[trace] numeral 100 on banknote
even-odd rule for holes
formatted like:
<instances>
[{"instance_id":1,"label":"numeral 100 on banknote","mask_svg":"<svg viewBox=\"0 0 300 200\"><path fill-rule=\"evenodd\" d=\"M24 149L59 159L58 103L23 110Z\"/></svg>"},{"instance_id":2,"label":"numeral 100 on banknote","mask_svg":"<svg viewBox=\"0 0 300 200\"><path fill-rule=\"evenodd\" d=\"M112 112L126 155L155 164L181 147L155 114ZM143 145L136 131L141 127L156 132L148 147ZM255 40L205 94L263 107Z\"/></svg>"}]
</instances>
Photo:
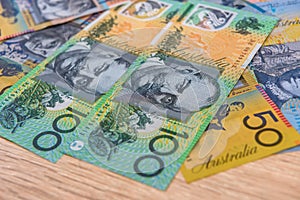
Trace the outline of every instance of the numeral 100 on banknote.
<instances>
[{"instance_id":1,"label":"numeral 100 on banknote","mask_svg":"<svg viewBox=\"0 0 300 200\"><path fill-rule=\"evenodd\" d=\"M66 107L68 108L66 110L70 111L72 114L64 114L57 116L54 120L52 124L52 128L56 131L45 131L38 134L34 137L33 141L33 145L37 150L44 151L51 151L59 147L62 142L62 138L59 133L64 134L70 133L76 130L77 126L79 125L81 121L79 117L77 116L86 117L87 115L81 112L70 107ZM49 147L42 147L38 142L41 137L43 137L44 136L54 136L56 139L56 143ZM59 125L59 121L62 120L66 119L64 118L70 118L74 120L76 122L75 123L72 128L66 129L61 129ZM74 114L77 114L77 115L75 115Z\"/></svg>"}]
</instances>

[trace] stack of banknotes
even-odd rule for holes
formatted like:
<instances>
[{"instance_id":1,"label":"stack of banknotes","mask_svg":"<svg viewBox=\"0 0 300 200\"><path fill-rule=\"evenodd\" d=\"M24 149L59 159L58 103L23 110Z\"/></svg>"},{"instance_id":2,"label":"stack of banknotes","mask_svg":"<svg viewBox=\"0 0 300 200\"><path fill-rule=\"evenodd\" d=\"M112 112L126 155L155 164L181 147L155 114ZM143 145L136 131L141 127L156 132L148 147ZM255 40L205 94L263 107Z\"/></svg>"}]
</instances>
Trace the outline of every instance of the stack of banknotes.
<instances>
[{"instance_id":1,"label":"stack of banknotes","mask_svg":"<svg viewBox=\"0 0 300 200\"><path fill-rule=\"evenodd\" d=\"M300 0L247 1L243 0L190 0L184 1L158 0L0 0L0 136L52 162L56 162L65 154L162 190L166 189L179 169L188 183L276 153L300 150L300 85Z\"/></svg>"}]
</instances>

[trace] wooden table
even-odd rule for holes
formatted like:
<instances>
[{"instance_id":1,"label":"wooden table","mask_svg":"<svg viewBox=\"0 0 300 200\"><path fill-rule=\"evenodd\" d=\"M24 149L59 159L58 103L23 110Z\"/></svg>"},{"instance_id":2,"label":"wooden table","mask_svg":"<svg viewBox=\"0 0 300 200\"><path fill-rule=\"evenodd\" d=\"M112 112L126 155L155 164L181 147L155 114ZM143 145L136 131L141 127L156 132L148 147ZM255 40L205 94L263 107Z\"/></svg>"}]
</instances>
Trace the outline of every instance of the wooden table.
<instances>
[{"instance_id":1,"label":"wooden table","mask_svg":"<svg viewBox=\"0 0 300 200\"><path fill-rule=\"evenodd\" d=\"M152 199L158 200L165 199L178 199L182 200L189 199L203 199L207 200L214 199L282 199L286 200L291 199L300 199L300 152L296 152L277 155L260 160L195 182L191 184L186 184L180 172L173 181L167 191L160 191L140 183L102 169L70 157L64 156L57 164L53 164L21 148L14 144L3 139L0 139L0 200L21 199L36 200L47 199L56 199L54 200L66 199Z\"/></svg>"}]
</instances>

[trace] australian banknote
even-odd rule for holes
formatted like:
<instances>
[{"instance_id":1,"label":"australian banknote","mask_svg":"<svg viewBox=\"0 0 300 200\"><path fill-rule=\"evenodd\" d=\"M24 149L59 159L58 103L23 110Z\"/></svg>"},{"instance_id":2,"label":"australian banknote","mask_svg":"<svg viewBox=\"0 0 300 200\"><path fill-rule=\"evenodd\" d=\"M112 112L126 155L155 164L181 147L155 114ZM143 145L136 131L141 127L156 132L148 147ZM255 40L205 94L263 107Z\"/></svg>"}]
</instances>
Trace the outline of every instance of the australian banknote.
<instances>
[{"instance_id":1,"label":"australian banknote","mask_svg":"<svg viewBox=\"0 0 300 200\"><path fill-rule=\"evenodd\" d=\"M60 51L44 72L38 78L67 91L72 91L74 95L86 101L96 101L93 109L81 124L74 131L64 143L64 153L131 178L160 189L166 189L189 152L207 126L212 117L221 105L232 88L257 50L271 31L277 20L272 17L268 17L210 3L200 2L182 4L169 1L140 0L107 12L93 24L77 35L79 41L62 53ZM99 46L126 52L130 54L122 56L122 63L130 57L138 56L127 70L122 70L123 74L114 85L108 85L99 80L102 84L93 87L87 79L91 77L85 72L89 62L98 55L97 50ZM82 62L81 54L92 48L91 53L86 54L90 61ZM70 60L64 55L77 55ZM113 54L106 57L114 57L119 52ZM97 64L90 69L98 69ZM149 7L146 11L141 7Z\"/></svg>"},{"instance_id":2,"label":"australian banknote","mask_svg":"<svg viewBox=\"0 0 300 200\"><path fill-rule=\"evenodd\" d=\"M181 171L186 181L191 182L226 170L273 154L283 150L300 144L300 136L260 86L258 86L249 73L244 73L242 77L228 98L215 115L209 126L191 152L182 166Z\"/></svg>"},{"instance_id":3,"label":"australian banknote","mask_svg":"<svg viewBox=\"0 0 300 200\"><path fill-rule=\"evenodd\" d=\"M24 33L42 29L48 26L57 24L64 23L78 17L94 13L105 10L116 5L123 0L109 0L105 1L99 0L73 0L59 1L37 0L0 0L0 40L2 40L16 36Z\"/></svg>"},{"instance_id":4,"label":"australian banknote","mask_svg":"<svg viewBox=\"0 0 300 200\"><path fill-rule=\"evenodd\" d=\"M280 44L274 45L270 45L262 47L254 58L250 66L254 73L257 80L261 85L272 100L280 109L283 114L298 131L300 134L300 92L299 88L300 84L300 70L299 66L300 60L300 42L294 42L290 43Z\"/></svg>"}]
</instances>

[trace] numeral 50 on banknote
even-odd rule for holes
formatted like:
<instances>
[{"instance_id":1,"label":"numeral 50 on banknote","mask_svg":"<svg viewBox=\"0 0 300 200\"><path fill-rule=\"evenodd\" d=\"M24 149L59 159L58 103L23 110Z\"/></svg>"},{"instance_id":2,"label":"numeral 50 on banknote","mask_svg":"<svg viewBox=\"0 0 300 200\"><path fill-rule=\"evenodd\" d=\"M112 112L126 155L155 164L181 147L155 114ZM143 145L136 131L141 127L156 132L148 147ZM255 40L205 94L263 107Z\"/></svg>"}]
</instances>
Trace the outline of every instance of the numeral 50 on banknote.
<instances>
[{"instance_id":1,"label":"numeral 50 on banknote","mask_svg":"<svg viewBox=\"0 0 300 200\"><path fill-rule=\"evenodd\" d=\"M267 124L266 116L267 117L271 118L274 122L278 122L278 120L271 110L267 111L266 111L254 114L251 116L247 115L243 120L243 124L249 129L253 130L257 130L257 132L255 134L255 141L260 145L268 147L269 146L274 146L278 144L282 141L283 137L281 133L281 132L276 129L272 128L265 128L265 127ZM264 134L270 134L271 132L276 134L277 136L277 140L271 143L267 143L262 139ZM261 120L261 124L259 125L250 125L249 122L252 121L257 121L257 119L260 119Z\"/></svg>"}]
</instances>

